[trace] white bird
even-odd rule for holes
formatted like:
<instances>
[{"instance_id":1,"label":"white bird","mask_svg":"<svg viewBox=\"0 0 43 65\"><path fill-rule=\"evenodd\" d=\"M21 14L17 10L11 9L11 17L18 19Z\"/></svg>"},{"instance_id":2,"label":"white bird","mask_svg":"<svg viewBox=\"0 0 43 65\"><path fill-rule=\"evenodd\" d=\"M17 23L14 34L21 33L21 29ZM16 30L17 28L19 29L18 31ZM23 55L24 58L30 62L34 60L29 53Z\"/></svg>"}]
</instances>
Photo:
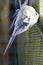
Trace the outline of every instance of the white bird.
<instances>
[{"instance_id":1,"label":"white bird","mask_svg":"<svg viewBox=\"0 0 43 65\"><path fill-rule=\"evenodd\" d=\"M7 46L4 52L4 56L5 54L8 49L8 47L9 49L14 40L16 36L30 29L33 25L37 23L39 16L39 15L36 11L32 6L25 5L24 7L23 5L18 13L17 18L15 22L15 25L14 30L11 36Z\"/></svg>"}]
</instances>

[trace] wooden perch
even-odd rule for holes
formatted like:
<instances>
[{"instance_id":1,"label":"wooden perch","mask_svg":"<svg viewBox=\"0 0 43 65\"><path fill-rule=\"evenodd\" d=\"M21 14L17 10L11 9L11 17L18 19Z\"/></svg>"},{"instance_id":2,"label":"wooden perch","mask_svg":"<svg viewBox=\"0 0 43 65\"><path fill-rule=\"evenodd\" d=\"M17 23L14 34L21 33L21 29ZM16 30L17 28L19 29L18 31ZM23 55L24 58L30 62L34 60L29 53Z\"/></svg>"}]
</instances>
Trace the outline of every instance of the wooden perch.
<instances>
[{"instance_id":1,"label":"wooden perch","mask_svg":"<svg viewBox=\"0 0 43 65\"><path fill-rule=\"evenodd\" d=\"M3 28L3 32L2 30L3 33L2 32L3 37L3 38L5 41L8 40L8 29L9 17L8 19L9 11L9 0L5 0L5 4L3 5L3 9L1 15L1 19Z\"/></svg>"}]
</instances>

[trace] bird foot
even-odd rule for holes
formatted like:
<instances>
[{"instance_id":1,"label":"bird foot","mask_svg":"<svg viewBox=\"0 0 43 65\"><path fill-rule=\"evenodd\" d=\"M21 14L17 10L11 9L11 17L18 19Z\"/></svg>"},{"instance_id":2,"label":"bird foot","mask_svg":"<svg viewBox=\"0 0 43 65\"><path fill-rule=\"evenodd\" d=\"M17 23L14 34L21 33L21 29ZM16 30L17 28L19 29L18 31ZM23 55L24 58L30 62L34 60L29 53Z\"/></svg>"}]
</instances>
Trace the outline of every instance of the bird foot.
<instances>
[{"instance_id":1,"label":"bird foot","mask_svg":"<svg viewBox=\"0 0 43 65\"><path fill-rule=\"evenodd\" d=\"M40 35L43 37L43 34Z\"/></svg>"}]
</instances>

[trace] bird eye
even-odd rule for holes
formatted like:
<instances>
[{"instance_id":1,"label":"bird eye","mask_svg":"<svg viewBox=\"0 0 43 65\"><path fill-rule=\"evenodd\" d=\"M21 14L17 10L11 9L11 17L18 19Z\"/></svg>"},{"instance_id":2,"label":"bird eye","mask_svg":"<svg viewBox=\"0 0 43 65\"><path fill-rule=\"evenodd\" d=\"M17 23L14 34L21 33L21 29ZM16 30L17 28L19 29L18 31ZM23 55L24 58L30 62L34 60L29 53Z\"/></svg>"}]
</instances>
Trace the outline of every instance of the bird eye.
<instances>
[{"instance_id":1,"label":"bird eye","mask_svg":"<svg viewBox=\"0 0 43 65\"><path fill-rule=\"evenodd\" d=\"M35 14L37 15L37 11Z\"/></svg>"},{"instance_id":2,"label":"bird eye","mask_svg":"<svg viewBox=\"0 0 43 65\"><path fill-rule=\"evenodd\" d=\"M30 18L28 18L28 21L30 21Z\"/></svg>"}]
</instances>

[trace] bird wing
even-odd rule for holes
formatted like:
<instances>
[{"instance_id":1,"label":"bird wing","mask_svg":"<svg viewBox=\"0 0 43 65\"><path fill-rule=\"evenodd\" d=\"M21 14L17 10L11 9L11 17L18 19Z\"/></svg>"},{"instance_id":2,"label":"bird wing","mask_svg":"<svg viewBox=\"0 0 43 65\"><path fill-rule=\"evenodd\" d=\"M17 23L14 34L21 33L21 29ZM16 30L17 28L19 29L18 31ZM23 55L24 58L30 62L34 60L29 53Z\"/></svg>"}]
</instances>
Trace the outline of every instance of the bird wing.
<instances>
[{"instance_id":1,"label":"bird wing","mask_svg":"<svg viewBox=\"0 0 43 65\"><path fill-rule=\"evenodd\" d=\"M14 14L13 16L14 20L13 20L11 25L8 30L9 32L12 28L14 24L15 26L15 20L16 22L17 15L19 11L19 9L17 9Z\"/></svg>"}]
</instances>

